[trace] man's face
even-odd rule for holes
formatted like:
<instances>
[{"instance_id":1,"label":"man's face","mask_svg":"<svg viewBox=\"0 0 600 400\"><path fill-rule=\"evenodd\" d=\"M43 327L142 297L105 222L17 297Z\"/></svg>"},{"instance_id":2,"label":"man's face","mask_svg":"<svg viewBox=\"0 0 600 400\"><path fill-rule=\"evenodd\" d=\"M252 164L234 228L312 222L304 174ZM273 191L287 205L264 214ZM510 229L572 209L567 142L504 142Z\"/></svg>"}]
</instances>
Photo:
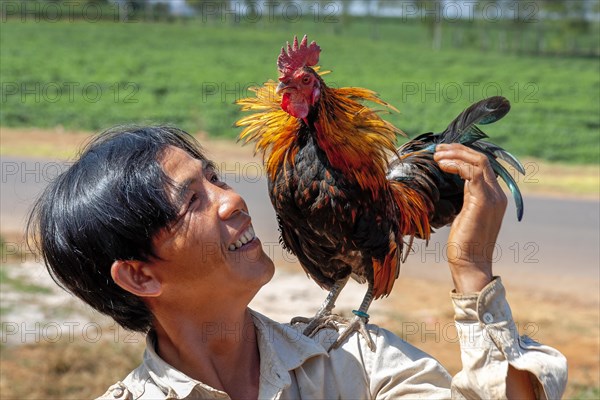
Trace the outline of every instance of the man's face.
<instances>
[{"instance_id":1,"label":"man's face","mask_svg":"<svg viewBox=\"0 0 600 400\"><path fill-rule=\"evenodd\" d=\"M156 273L160 280L164 300L181 302L182 306L201 304L203 299L213 301L250 301L263 284L270 280L274 271L273 261L264 253L260 240L255 237L247 207L243 199L228 186L220 181L213 168L176 147L169 146L164 153L161 163L165 172L176 185L169 195L179 211L177 220L168 228L163 229L154 240L155 250L160 259L153 262Z\"/></svg>"}]
</instances>

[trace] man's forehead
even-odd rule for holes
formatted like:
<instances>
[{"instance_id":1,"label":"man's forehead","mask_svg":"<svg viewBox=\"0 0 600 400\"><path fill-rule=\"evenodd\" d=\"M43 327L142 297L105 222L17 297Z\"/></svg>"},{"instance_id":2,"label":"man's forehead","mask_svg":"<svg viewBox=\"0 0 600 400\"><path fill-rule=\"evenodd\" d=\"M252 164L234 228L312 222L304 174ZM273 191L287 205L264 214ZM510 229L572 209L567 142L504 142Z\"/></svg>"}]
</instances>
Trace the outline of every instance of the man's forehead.
<instances>
[{"instance_id":1,"label":"man's forehead","mask_svg":"<svg viewBox=\"0 0 600 400\"><path fill-rule=\"evenodd\" d=\"M161 158L161 164L165 173L170 178L172 183L168 191L175 205L179 206L188 194L190 186L196 182L202 174L204 168L212 168L212 163L206 159L200 160L195 158L184 150L174 146L168 146L164 151Z\"/></svg>"},{"instance_id":2,"label":"man's forehead","mask_svg":"<svg viewBox=\"0 0 600 400\"><path fill-rule=\"evenodd\" d=\"M165 149L161 158L161 164L166 174L174 180L177 181L185 180L187 176L193 176L204 169L213 165L207 160L200 160L194 157L182 149L174 146L167 146Z\"/></svg>"}]
</instances>

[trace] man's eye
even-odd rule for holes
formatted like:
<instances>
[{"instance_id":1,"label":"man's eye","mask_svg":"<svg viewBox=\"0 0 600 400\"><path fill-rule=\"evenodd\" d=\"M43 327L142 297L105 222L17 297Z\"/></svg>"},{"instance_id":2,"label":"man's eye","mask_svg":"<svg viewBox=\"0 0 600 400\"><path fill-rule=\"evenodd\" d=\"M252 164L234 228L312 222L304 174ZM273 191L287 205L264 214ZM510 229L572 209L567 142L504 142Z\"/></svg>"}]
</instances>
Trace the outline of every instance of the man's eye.
<instances>
[{"instance_id":1,"label":"man's eye","mask_svg":"<svg viewBox=\"0 0 600 400\"><path fill-rule=\"evenodd\" d=\"M209 178L209 181L212 183L218 183L220 180L218 176L219 175L213 174L211 174Z\"/></svg>"},{"instance_id":2,"label":"man's eye","mask_svg":"<svg viewBox=\"0 0 600 400\"><path fill-rule=\"evenodd\" d=\"M207 176L207 180L212 184L218 187L227 189L229 187L225 182L221 180L219 175L215 172L209 172L211 173Z\"/></svg>"}]
</instances>

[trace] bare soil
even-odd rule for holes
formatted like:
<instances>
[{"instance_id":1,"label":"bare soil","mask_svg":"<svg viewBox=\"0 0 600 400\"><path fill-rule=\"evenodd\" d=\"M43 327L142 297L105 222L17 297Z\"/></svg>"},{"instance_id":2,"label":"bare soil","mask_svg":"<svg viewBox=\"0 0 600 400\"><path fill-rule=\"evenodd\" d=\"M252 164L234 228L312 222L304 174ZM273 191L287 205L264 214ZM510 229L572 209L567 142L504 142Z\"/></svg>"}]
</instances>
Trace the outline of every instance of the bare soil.
<instances>
[{"instance_id":1,"label":"bare soil","mask_svg":"<svg viewBox=\"0 0 600 400\"><path fill-rule=\"evenodd\" d=\"M55 286L40 264L30 262L20 265L6 264L1 267L10 270L10 276L17 278L29 277L35 285L48 288L50 293L16 293L3 285L1 292L2 305L10 310L2 315L3 324L9 323L11 330L3 329L2 350L0 369L0 392L3 398L88 398L99 395L110 385L123 377L140 362L144 344L143 337L126 332L107 319L88 309ZM599 388L599 359L598 308L580 304L569 298L556 299L549 293L530 293L507 286L508 296L520 332L561 351L569 361L569 385L565 398L581 397L582 388ZM460 368L460 356L449 297L451 283L406 276L401 276L389 298L377 301L370 310L371 321L394 332L407 341L435 357L454 375ZM278 269L272 282L265 286L250 306L276 320L284 322L298 315L311 316L326 294L295 267L289 265ZM341 296L336 311L350 317L350 311L358 306L365 288L351 281Z\"/></svg>"}]
</instances>

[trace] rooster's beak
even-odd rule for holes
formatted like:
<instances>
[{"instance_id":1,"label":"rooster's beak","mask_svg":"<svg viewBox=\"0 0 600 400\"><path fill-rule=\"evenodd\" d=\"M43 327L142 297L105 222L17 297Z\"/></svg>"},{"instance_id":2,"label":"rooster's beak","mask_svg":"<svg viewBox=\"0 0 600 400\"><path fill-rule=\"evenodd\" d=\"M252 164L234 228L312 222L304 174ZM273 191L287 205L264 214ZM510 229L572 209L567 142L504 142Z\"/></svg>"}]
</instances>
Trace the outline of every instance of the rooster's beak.
<instances>
[{"instance_id":1,"label":"rooster's beak","mask_svg":"<svg viewBox=\"0 0 600 400\"><path fill-rule=\"evenodd\" d=\"M280 82L276 89L276 94L280 94L280 92L284 90L286 88L287 88L286 84L285 84L282 82Z\"/></svg>"}]
</instances>

